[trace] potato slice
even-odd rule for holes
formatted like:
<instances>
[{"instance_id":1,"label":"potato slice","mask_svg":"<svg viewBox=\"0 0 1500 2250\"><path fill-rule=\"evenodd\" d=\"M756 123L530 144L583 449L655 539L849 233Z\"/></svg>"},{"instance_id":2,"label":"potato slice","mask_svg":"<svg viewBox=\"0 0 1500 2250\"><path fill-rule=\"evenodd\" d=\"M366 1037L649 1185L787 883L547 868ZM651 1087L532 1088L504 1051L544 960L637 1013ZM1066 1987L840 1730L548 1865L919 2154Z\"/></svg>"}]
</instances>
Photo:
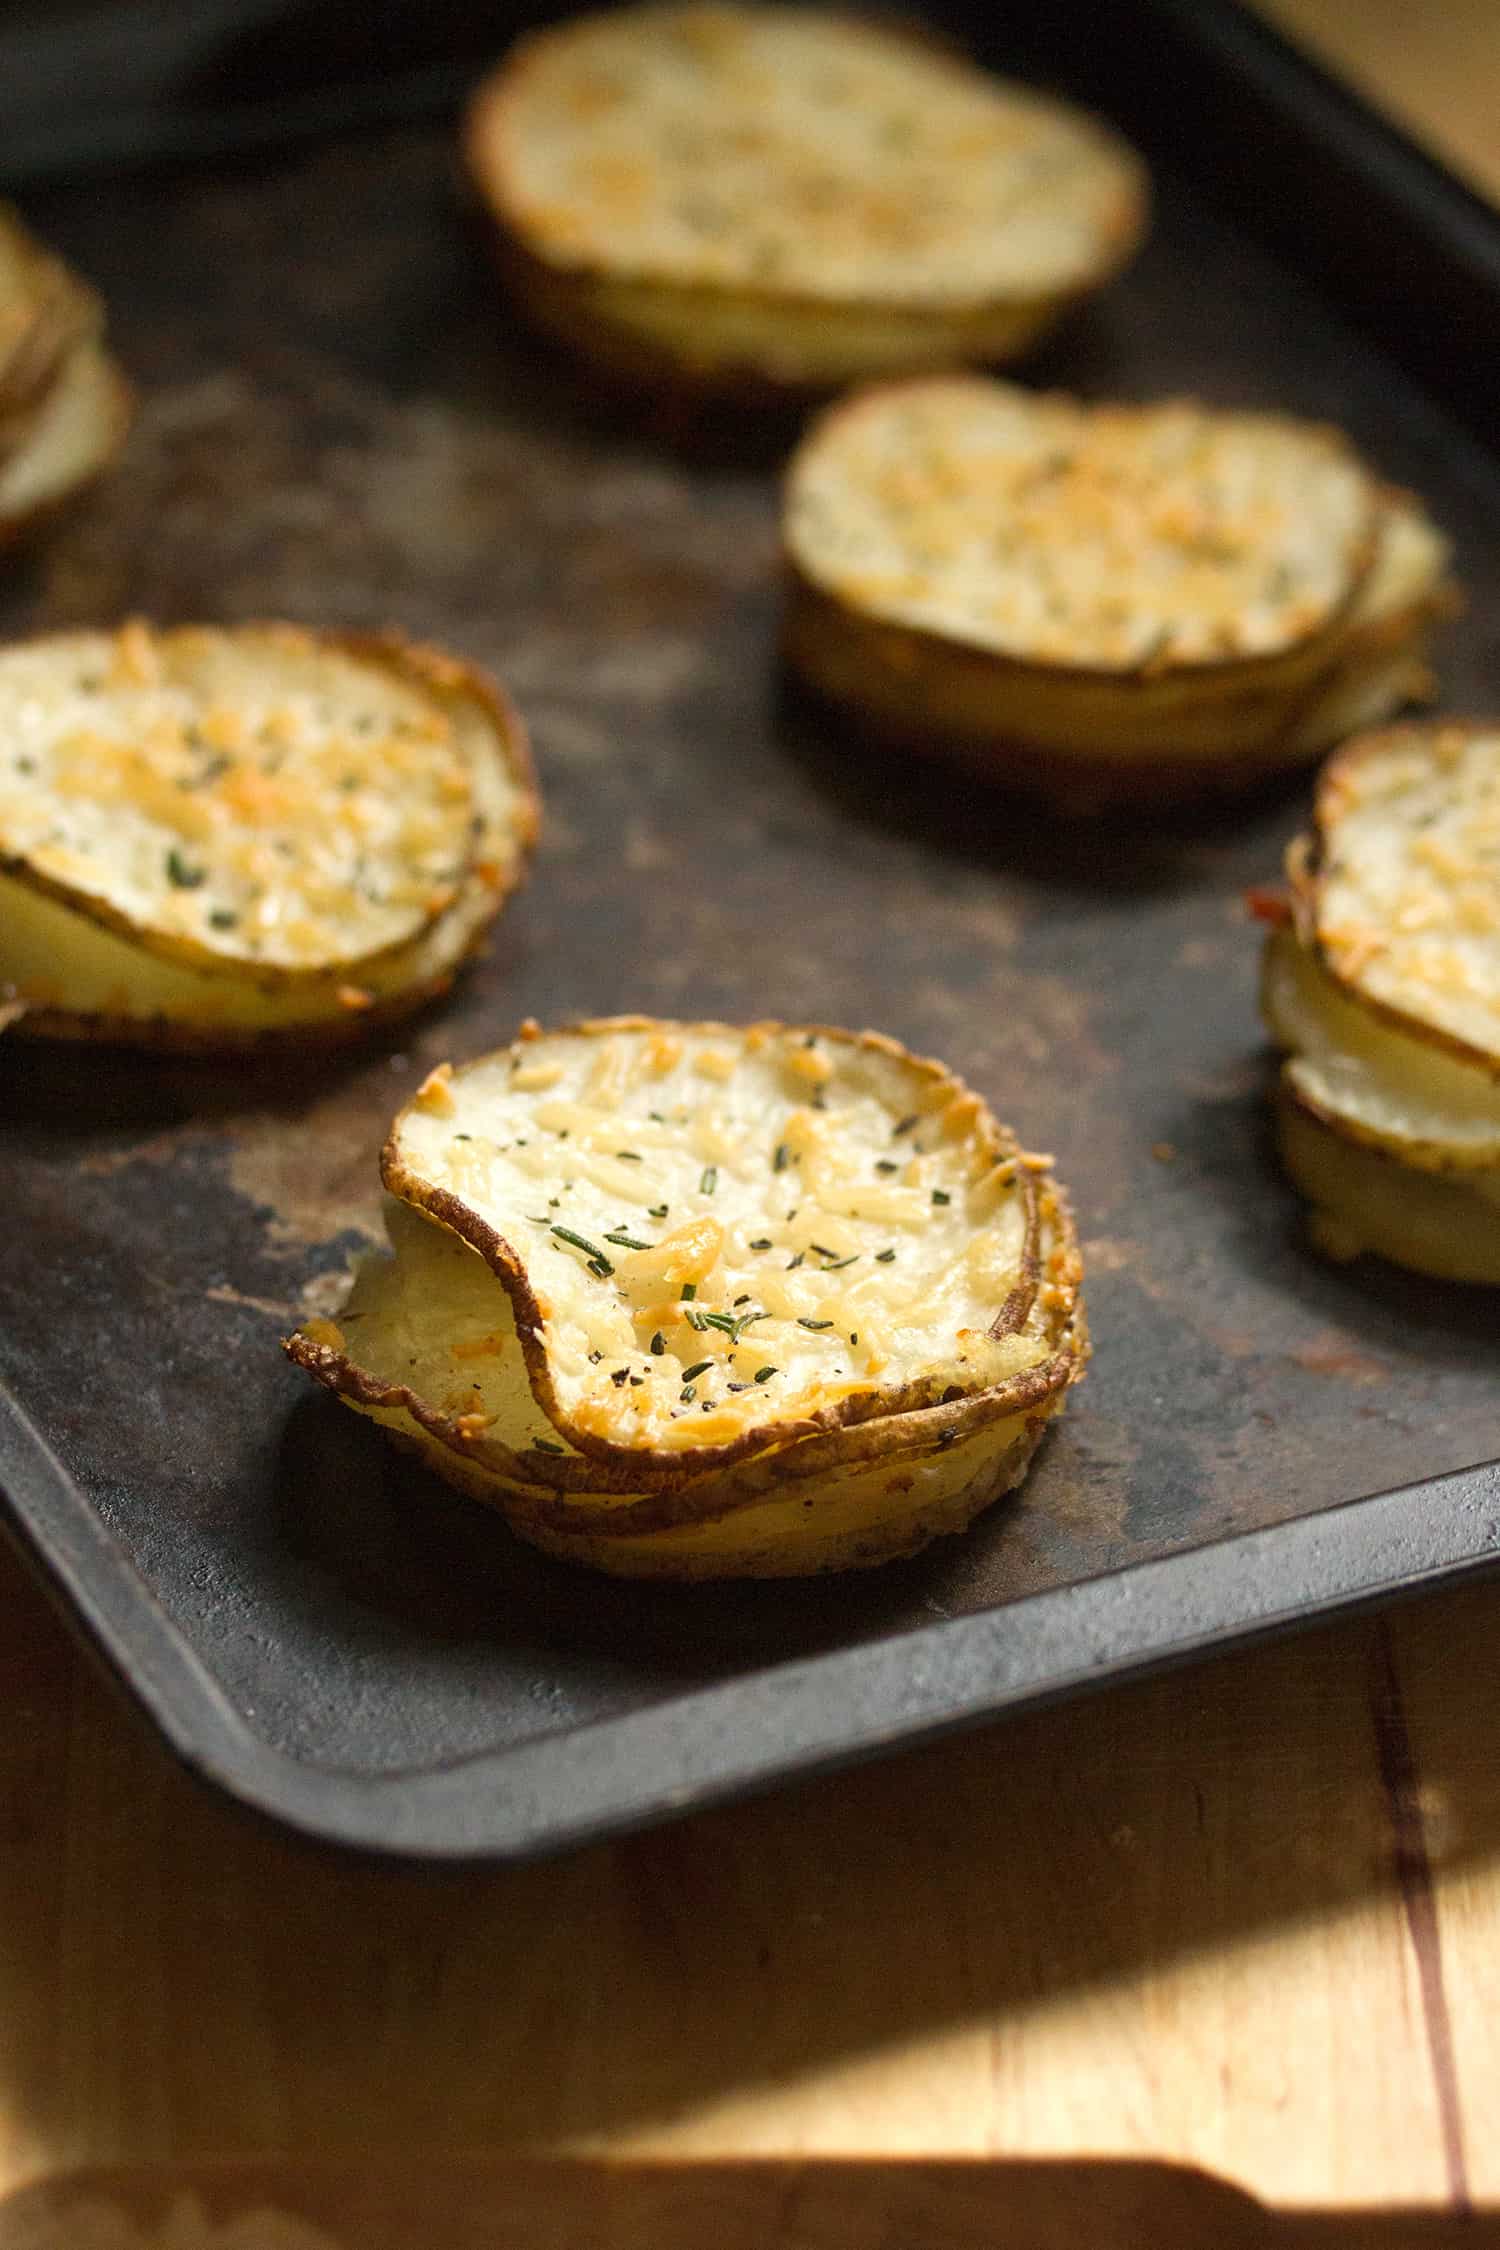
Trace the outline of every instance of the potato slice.
<instances>
[{"instance_id":1,"label":"potato slice","mask_svg":"<svg viewBox=\"0 0 1500 2250\"><path fill-rule=\"evenodd\" d=\"M1489 1075L1421 1040L1409 1038L1351 999L1329 975L1316 954L1288 927L1270 937L1263 960L1262 1012L1273 1037L1289 1056L1284 1075L1303 1103L1348 1138L1365 1142L1428 1172L1500 1168L1500 1087Z\"/></svg>"},{"instance_id":2,"label":"potato slice","mask_svg":"<svg viewBox=\"0 0 1500 2250\"><path fill-rule=\"evenodd\" d=\"M1106 128L1052 99L1000 81L931 43L827 9L730 5L646 5L583 18L525 38L475 98L464 137L469 172L501 226L519 298L536 319L617 372L727 387L796 390L974 357L1007 358L1126 259L1145 231L1146 181L1140 161Z\"/></svg>"},{"instance_id":3,"label":"potato slice","mask_svg":"<svg viewBox=\"0 0 1500 2250\"><path fill-rule=\"evenodd\" d=\"M983 1426L952 1444L896 1459L876 1456L830 1467L821 1476L771 1490L746 1506L652 1531L613 1535L592 1526L568 1522L559 1509L535 1505L475 1461L464 1460L415 1425L390 1424L395 1441L409 1445L430 1469L460 1490L499 1507L516 1535L560 1558L619 1576L687 1581L804 1576L877 1565L914 1554L941 1535L958 1533L1023 1478L1049 1421L1062 1402L1061 1388L1025 1411Z\"/></svg>"},{"instance_id":4,"label":"potato slice","mask_svg":"<svg viewBox=\"0 0 1500 2250\"><path fill-rule=\"evenodd\" d=\"M1341 1261L1372 1252L1397 1265L1444 1280L1500 1285L1500 1170L1439 1175L1414 1169L1382 1149L1347 1137L1337 1122L1309 1108L1293 1084L1284 1083L1277 1098L1279 1147L1290 1178L1312 1205L1313 1237L1326 1254Z\"/></svg>"},{"instance_id":5,"label":"potato slice","mask_svg":"<svg viewBox=\"0 0 1500 2250\"><path fill-rule=\"evenodd\" d=\"M1438 720L1366 736L1330 761L1319 782L1313 836L1295 869L1299 924L1330 976L1349 997L1404 1033L1500 1079L1500 725Z\"/></svg>"},{"instance_id":6,"label":"potato slice","mask_svg":"<svg viewBox=\"0 0 1500 2250\"><path fill-rule=\"evenodd\" d=\"M1296 838L1286 854L1289 895L1265 950L1261 1003L1269 1029L1286 1052L1279 1099L1281 1145L1289 1172L1317 1206L1316 1239L1336 1256L1366 1247L1420 1271L1460 1280L1500 1280L1500 727L1439 721L1367 734L1331 759L1319 780L1313 833Z\"/></svg>"},{"instance_id":7,"label":"potato slice","mask_svg":"<svg viewBox=\"0 0 1500 2250\"><path fill-rule=\"evenodd\" d=\"M0 429L44 397L64 361L84 340L97 337L103 326L103 308L96 294L55 255L38 242L11 207L0 204Z\"/></svg>"},{"instance_id":8,"label":"potato slice","mask_svg":"<svg viewBox=\"0 0 1500 2250\"><path fill-rule=\"evenodd\" d=\"M0 547L8 544L45 518L98 476L118 454L127 434L134 409L129 388L115 363L95 341L87 340L72 350L42 399L23 417L13 445L0 447Z\"/></svg>"},{"instance_id":9,"label":"potato slice","mask_svg":"<svg viewBox=\"0 0 1500 2250\"><path fill-rule=\"evenodd\" d=\"M782 520L789 574L787 657L813 688L915 747L941 749L1002 778L1075 802L1177 792L1244 780L1310 754L1350 709L1379 711L1425 684L1425 631L1445 598L1446 545L1408 495L1384 492L1336 432L1269 415L1216 413L1184 402L1148 407L1092 407L971 376L880 387L832 409L809 433L789 467Z\"/></svg>"},{"instance_id":10,"label":"potato slice","mask_svg":"<svg viewBox=\"0 0 1500 2250\"><path fill-rule=\"evenodd\" d=\"M499 1506L520 1535L567 1557L636 1576L780 1575L884 1560L962 1525L1021 1476L1044 1427L1083 1368L1087 1350L1080 1300L1071 1291L1038 1292L1027 1329L1044 1348L1035 1363L988 1393L827 1432L686 1478L654 1469L635 1479L574 1451L542 1413L530 1388L509 1296L489 1266L463 1242L401 1204L387 1209L393 1254L364 1259L338 1322L312 1321L286 1343L289 1354L348 1403L409 1443L447 1480ZM1070 1238L1065 1205L1044 1187L1043 1247L1049 1263Z\"/></svg>"},{"instance_id":11,"label":"potato slice","mask_svg":"<svg viewBox=\"0 0 1500 2250\"><path fill-rule=\"evenodd\" d=\"M0 881L0 996L26 1007L17 1028L42 1035L120 1039L141 1043L223 1049L267 1037L350 1037L444 989L522 873L538 813L524 728L496 685L472 667L394 636L310 636L282 626L163 635L77 635L0 655L0 693L16 659L39 656L42 679L50 682L49 651L65 649L64 680L70 691L88 649L100 667L151 666L166 643L171 688L104 686L93 698L111 713L167 711L161 752L143 730L116 766L104 757L108 792L214 769L206 789L154 789L134 833L141 854L126 869L151 874L150 852L162 847L164 900L224 897L197 922L224 950L198 946L177 915L164 931L112 928L92 896L86 912L61 884L42 888L34 858ZM408 938L352 960L354 941L339 927L320 957L262 960L237 928L214 929L212 913L236 914L234 885L247 879L230 855L261 850L272 902L289 901L319 868L316 834L283 834L271 801L262 827L251 820L263 759L278 753L261 735L296 730L313 713L296 815L315 814L326 781L331 818L366 799L387 866L399 877L402 807L389 805L392 776L381 729L424 726L418 767L427 804L451 785L464 832L437 826L457 864L443 901L427 890L407 912ZM0 834L6 833L8 765L29 755L20 733L0 759ZM213 799L240 771L250 794L221 818ZM194 820L204 832L163 841L174 818ZM388 934L398 919L383 907L362 928ZM77 785L94 790L97 768L80 757ZM179 874L204 871L203 883L174 883L169 862L176 852ZM341 894L335 880L322 911L333 914ZM334 873L347 872L339 844L333 852ZM34 817L35 794L20 799L27 817ZM416 865L431 874L424 844Z\"/></svg>"},{"instance_id":12,"label":"potato slice","mask_svg":"<svg viewBox=\"0 0 1500 2250\"><path fill-rule=\"evenodd\" d=\"M1041 1251L1042 1160L1027 1158L959 1079L872 1034L620 1018L529 1036L456 1072L438 1071L396 1121L382 1159L386 1187L474 1244L511 1292L532 1388L561 1436L593 1458L682 1474L851 1423L987 1390L1037 1362L1044 1350L1026 1330L1039 1291L1077 1291L1071 1236Z\"/></svg>"}]
</instances>

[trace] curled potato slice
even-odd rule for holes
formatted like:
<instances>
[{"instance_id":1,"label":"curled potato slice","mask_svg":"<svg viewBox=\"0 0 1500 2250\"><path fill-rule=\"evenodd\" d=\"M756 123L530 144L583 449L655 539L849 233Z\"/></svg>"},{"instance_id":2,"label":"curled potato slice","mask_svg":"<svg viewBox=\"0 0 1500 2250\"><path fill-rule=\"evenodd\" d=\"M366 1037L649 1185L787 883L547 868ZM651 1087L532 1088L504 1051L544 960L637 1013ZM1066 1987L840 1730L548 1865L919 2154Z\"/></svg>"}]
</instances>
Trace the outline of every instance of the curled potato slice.
<instances>
[{"instance_id":1,"label":"curled potato slice","mask_svg":"<svg viewBox=\"0 0 1500 2250\"><path fill-rule=\"evenodd\" d=\"M1026 1155L958 1078L875 1035L766 1024L747 1027L620 1018L522 1037L509 1049L432 1077L395 1123L382 1160L385 1185L478 1248L512 1294L532 1385L556 1427L582 1452L632 1463L703 1464L848 1423L987 1389L1037 1356L1024 1328L1039 1290L1076 1287L1071 1241L1055 1238L1044 1262L1039 1231L1043 1166Z\"/></svg>"},{"instance_id":2,"label":"curled potato slice","mask_svg":"<svg viewBox=\"0 0 1500 2250\"><path fill-rule=\"evenodd\" d=\"M287 1342L290 1355L349 1405L417 1448L428 1465L462 1489L499 1505L519 1534L558 1553L632 1575L777 1575L884 1560L961 1525L1020 1477L1040 1436L1083 1367L1087 1349L1081 1303L1036 1303L1028 1327L1043 1349L1018 1375L983 1394L822 1433L688 1476L646 1466L632 1475L576 1452L542 1412L530 1388L510 1298L488 1265L456 1237L403 1206L391 1204L387 1216L393 1252L364 1259L337 1321L311 1321ZM1048 1244L1061 1214L1048 1214Z\"/></svg>"},{"instance_id":3,"label":"curled potato slice","mask_svg":"<svg viewBox=\"0 0 1500 2250\"><path fill-rule=\"evenodd\" d=\"M477 670L395 636L315 636L284 626L61 636L0 654L0 701L42 704L0 751L0 991L19 1011L19 1028L39 1034L216 1048L272 1037L345 1038L444 989L522 873L538 815L524 728L499 689ZM421 737L418 787L403 799L403 761L388 756L390 728ZM53 799L65 804L72 826L38 827ZM75 724L74 691L87 681L88 724ZM378 893L346 916L348 893L365 883ZM31 732L55 745L45 773Z\"/></svg>"}]
</instances>

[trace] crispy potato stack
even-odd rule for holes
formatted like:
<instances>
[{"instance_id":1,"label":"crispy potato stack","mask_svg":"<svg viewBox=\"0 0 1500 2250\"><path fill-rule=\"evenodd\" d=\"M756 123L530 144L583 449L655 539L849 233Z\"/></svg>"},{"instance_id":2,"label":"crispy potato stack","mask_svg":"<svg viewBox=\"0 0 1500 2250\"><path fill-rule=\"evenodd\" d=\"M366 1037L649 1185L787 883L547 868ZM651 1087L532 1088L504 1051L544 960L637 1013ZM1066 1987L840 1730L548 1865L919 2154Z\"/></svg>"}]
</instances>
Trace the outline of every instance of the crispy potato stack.
<instances>
[{"instance_id":1,"label":"crispy potato stack","mask_svg":"<svg viewBox=\"0 0 1500 2250\"><path fill-rule=\"evenodd\" d=\"M342 1039L445 990L521 873L538 814L523 726L495 684L468 665L395 636L317 635L282 624L154 630L137 620L114 633L72 632L0 649L0 1020L25 1033L206 1049L232 1048L271 1038Z\"/></svg>"},{"instance_id":2,"label":"crispy potato stack","mask_svg":"<svg viewBox=\"0 0 1500 2250\"><path fill-rule=\"evenodd\" d=\"M475 97L464 137L469 173L496 220L518 301L540 323L616 375L740 394L825 388L862 377L1015 357L1072 302L1109 278L1144 234L1147 194L1143 166L1112 132L1055 101L1002 82L926 41L836 12L789 6L647 5L583 18L527 37Z\"/></svg>"},{"instance_id":3,"label":"crispy potato stack","mask_svg":"<svg viewBox=\"0 0 1500 2250\"><path fill-rule=\"evenodd\" d=\"M1346 1259L1368 1250L1425 1273L1460 1281L1500 1283L1500 727L1437 721L1379 732L1352 743L1326 765L1317 793L1314 828L1288 850L1289 900L1266 906L1276 922L1265 950L1261 1007L1272 1036L1286 1052L1277 1098L1279 1136L1288 1172L1313 1205L1315 1238L1330 1255Z\"/></svg>"},{"instance_id":4,"label":"crispy potato stack","mask_svg":"<svg viewBox=\"0 0 1500 2250\"><path fill-rule=\"evenodd\" d=\"M783 522L789 586L786 644L790 663L813 688L907 746L943 753L1072 810L1181 796L1245 783L1314 754L1429 688L1424 649L1431 621L1449 602L1446 545L1414 499L1381 486L1337 432L1269 414L1213 412L1191 403L1096 407L979 377L949 377L878 388L832 407L806 436L787 472Z\"/></svg>"},{"instance_id":5,"label":"crispy potato stack","mask_svg":"<svg viewBox=\"0 0 1500 2250\"><path fill-rule=\"evenodd\" d=\"M292 1358L462 1489L495 1503L523 1539L615 1574L685 1578L795 1575L883 1562L960 1528L1016 1482L1088 1356L1079 1259L1068 1204L1043 1158L1028 1157L961 1080L872 1033L619 1018L543 1035L530 1025L510 1048L431 1077L394 1125L382 1159L392 1250L363 1262L339 1321L310 1320L286 1345Z\"/></svg>"},{"instance_id":6,"label":"crispy potato stack","mask_svg":"<svg viewBox=\"0 0 1500 2250\"><path fill-rule=\"evenodd\" d=\"M30 235L14 212L0 205L0 545L5 544L95 476L121 447L130 421L130 396L123 378L103 346L103 306L97 295Z\"/></svg>"}]
</instances>

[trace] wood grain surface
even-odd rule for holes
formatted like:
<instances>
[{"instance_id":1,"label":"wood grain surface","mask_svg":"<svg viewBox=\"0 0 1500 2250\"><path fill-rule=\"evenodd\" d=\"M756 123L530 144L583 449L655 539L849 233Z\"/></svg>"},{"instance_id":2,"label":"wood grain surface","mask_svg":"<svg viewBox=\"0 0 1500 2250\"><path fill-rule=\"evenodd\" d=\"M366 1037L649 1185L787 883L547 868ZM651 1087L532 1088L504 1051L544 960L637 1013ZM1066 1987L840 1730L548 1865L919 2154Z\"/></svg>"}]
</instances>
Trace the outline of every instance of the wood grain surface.
<instances>
[{"instance_id":1,"label":"wood grain surface","mask_svg":"<svg viewBox=\"0 0 1500 2250\"><path fill-rule=\"evenodd\" d=\"M1455 2206L1500 2195L1500 2071L1495 2066L1500 1807L1495 1708L1500 1592L1482 1588L1274 1647L535 1869L439 1878L375 1871L314 1854L222 1807L182 1773L76 1654L15 1560L0 1557L0 1839L0 2181L20 2181L82 2164L289 2151L323 2156L520 2147L676 2155L1147 2155L1191 2162L1278 2203Z\"/></svg>"},{"instance_id":2,"label":"wood grain surface","mask_svg":"<svg viewBox=\"0 0 1500 2250\"><path fill-rule=\"evenodd\" d=\"M1303 1638L529 1871L427 1878L345 1865L254 1827L185 1777L75 1649L14 1557L0 1556L0 2190L83 2166L242 2156L402 2157L430 2182L434 2151L538 2149L663 2158L941 2155L1068 2159L1070 2180L1107 2180L1091 2160L1140 2155L1196 2165L1277 2205L1465 2207L1500 2200L1500 1592L1484 1587ZM1388 0L1266 0L1270 10L1367 83L1474 176L1500 191L1500 14L1485 0L1415 11ZM1166 2192L1149 2229L1109 2241L1252 2241L1230 2196L1205 2229L1202 2182ZM5 2244L78 2250L34 2202L16 2208ZM1297 2239L1381 2243L1428 2237L1330 2221ZM805 2236L854 2250L878 2237L852 2226ZM168 2238L121 2220L110 2247ZM360 2250L385 2250L372 2221Z\"/></svg>"}]
</instances>

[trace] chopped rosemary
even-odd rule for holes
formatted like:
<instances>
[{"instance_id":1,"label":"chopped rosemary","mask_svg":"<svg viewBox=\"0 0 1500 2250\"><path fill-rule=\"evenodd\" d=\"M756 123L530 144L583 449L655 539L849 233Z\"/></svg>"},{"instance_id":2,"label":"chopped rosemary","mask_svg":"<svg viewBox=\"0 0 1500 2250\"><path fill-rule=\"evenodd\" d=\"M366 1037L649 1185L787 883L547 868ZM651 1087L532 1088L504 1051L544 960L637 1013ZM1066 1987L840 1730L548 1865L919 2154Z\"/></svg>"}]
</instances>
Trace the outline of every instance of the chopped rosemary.
<instances>
[{"instance_id":1,"label":"chopped rosemary","mask_svg":"<svg viewBox=\"0 0 1500 2250\"><path fill-rule=\"evenodd\" d=\"M697 1309L689 1309L684 1315L687 1324L695 1333L702 1333L709 1323L710 1317Z\"/></svg>"},{"instance_id":2,"label":"chopped rosemary","mask_svg":"<svg viewBox=\"0 0 1500 2250\"><path fill-rule=\"evenodd\" d=\"M190 862L175 845L169 851L166 858L166 873L174 888L193 889L202 885L206 878L206 869Z\"/></svg>"},{"instance_id":3,"label":"chopped rosemary","mask_svg":"<svg viewBox=\"0 0 1500 2250\"><path fill-rule=\"evenodd\" d=\"M681 1380L686 1384L695 1381L697 1377L711 1370L714 1364L713 1360L704 1360L683 1371Z\"/></svg>"},{"instance_id":4,"label":"chopped rosemary","mask_svg":"<svg viewBox=\"0 0 1500 2250\"><path fill-rule=\"evenodd\" d=\"M549 1222L551 1233L568 1244L585 1252L594 1268L601 1268L604 1276L613 1275L614 1267L601 1250L587 1238L556 1222Z\"/></svg>"},{"instance_id":5,"label":"chopped rosemary","mask_svg":"<svg viewBox=\"0 0 1500 2250\"><path fill-rule=\"evenodd\" d=\"M935 1188L932 1192L932 1204L942 1206L948 1206L951 1202L951 1195L946 1191Z\"/></svg>"},{"instance_id":6,"label":"chopped rosemary","mask_svg":"<svg viewBox=\"0 0 1500 2250\"><path fill-rule=\"evenodd\" d=\"M665 1340L662 1332L658 1331L652 1335L649 1349L654 1356L661 1356L665 1349Z\"/></svg>"},{"instance_id":7,"label":"chopped rosemary","mask_svg":"<svg viewBox=\"0 0 1500 2250\"><path fill-rule=\"evenodd\" d=\"M750 1301L749 1293L744 1293L733 1300L735 1308Z\"/></svg>"},{"instance_id":8,"label":"chopped rosemary","mask_svg":"<svg viewBox=\"0 0 1500 2250\"><path fill-rule=\"evenodd\" d=\"M883 1174L893 1174L900 1170L900 1166L895 1160L877 1160L876 1170Z\"/></svg>"},{"instance_id":9,"label":"chopped rosemary","mask_svg":"<svg viewBox=\"0 0 1500 2250\"><path fill-rule=\"evenodd\" d=\"M623 1228L607 1232L604 1237L605 1242L633 1251L644 1250L653 1247L626 1233Z\"/></svg>"},{"instance_id":10,"label":"chopped rosemary","mask_svg":"<svg viewBox=\"0 0 1500 2250\"><path fill-rule=\"evenodd\" d=\"M754 1251L763 1251L773 1247L770 1238L758 1238L749 1242L748 1247Z\"/></svg>"},{"instance_id":11,"label":"chopped rosemary","mask_svg":"<svg viewBox=\"0 0 1500 2250\"><path fill-rule=\"evenodd\" d=\"M686 1302L693 1300L697 1293L697 1284L689 1282L682 1285L680 1296L681 1301Z\"/></svg>"},{"instance_id":12,"label":"chopped rosemary","mask_svg":"<svg viewBox=\"0 0 1500 2250\"><path fill-rule=\"evenodd\" d=\"M914 1113L903 1118L893 1129L893 1137L901 1137L915 1128L920 1121L918 1114Z\"/></svg>"},{"instance_id":13,"label":"chopped rosemary","mask_svg":"<svg viewBox=\"0 0 1500 2250\"><path fill-rule=\"evenodd\" d=\"M815 1332L831 1329L834 1325L831 1320L818 1320L799 1316L798 1325Z\"/></svg>"},{"instance_id":14,"label":"chopped rosemary","mask_svg":"<svg viewBox=\"0 0 1500 2250\"><path fill-rule=\"evenodd\" d=\"M799 1250L788 1262L785 1270L794 1270L802 1265L805 1260L805 1253Z\"/></svg>"},{"instance_id":15,"label":"chopped rosemary","mask_svg":"<svg viewBox=\"0 0 1500 2250\"><path fill-rule=\"evenodd\" d=\"M854 1253L840 1259L834 1259L826 1262L822 1270L826 1272L841 1270L856 1262L860 1254Z\"/></svg>"},{"instance_id":16,"label":"chopped rosemary","mask_svg":"<svg viewBox=\"0 0 1500 2250\"><path fill-rule=\"evenodd\" d=\"M208 918L211 926L218 930L228 930L237 926L240 918L234 910L225 908L216 908L211 910ZM463 1138L468 1138L468 1136L457 1136Z\"/></svg>"},{"instance_id":17,"label":"chopped rosemary","mask_svg":"<svg viewBox=\"0 0 1500 2250\"><path fill-rule=\"evenodd\" d=\"M680 1400L682 1404L689 1404L693 1402L696 1396L696 1389L690 1385L681 1391Z\"/></svg>"},{"instance_id":18,"label":"chopped rosemary","mask_svg":"<svg viewBox=\"0 0 1500 2250\"><path fill-rule=\"evenodd\" d=\"M649 1208L648 1215L656 1219L663 1219L668 1215L669 1205L665 1204Z\"/></svg>"},{"instance_id":19,"label":"chopped rosemary","mask_svg":"<svg viewBox=\"0 0 1500 2250\"><path fill-rule=\"evenodd\" d=\"M773 1160L773 1170L778 1173L785 1169L790 1159L790 1153L787 1145L783 1142L777 1145Z\"/></svg>"},{"instance_id":20,"label":"chopped rosemary","mask_svg":"<svg viewBox=\"0 0 1500 2250\"><path fill-rule=\"evenodd\" d=\"M756 1371L754 1378L755 1383L761 1383L767 1380L778 1372L777 1368L773 1365L768 1365Z\"/></svg>"},{"instance_id":21,"label":"chopped rosemary","mask_svg":"<svg viewBox=\"0 0 1500 2250\"><path fill-rule=\"evenodd\" d=\"M618 1160L637 1162L643 1161L640 1154L632 1150L622 1149L616 1151L615 1155Z\"/></svg>"},{"instance_id":22,"label":"chopped rosemary","mask_svg":"<svg viewBox=\"0 0 1500 2250\"><path fill-rule=\"evenodd\" d=\"M809 1245L815 1254L826 1259L836 1258L838 1254L836 1250L814 1242Z\"/></svg>"},{"instance_id":23,"label":"chopped rosemary","mask_svg":"<svg viewBox=\"0 0 1500 2250\"><path fill-rule=\"evenodd\" d=\"M856 1347L859 1341L858 1332L851 1332L849 1340L852 1347Z\"/></svg>"},{"instance_id":24,"label":"chopped rosemary","mask_svg":"<svg viewBox=\"0 0 1500 2250\"><path fill-rule=\"evenodd\" d=\"M876 1262L885 1263L895 1262L896 1254L895 1249L889 1247L876 1254Z\"/></svg>"},{"instance_id":25,"label":"chopped rosemary","mask_svg":"<svg viewBox=\"0 0 1500 2250\"><path fill-rule=\"evenodd\" d=\"M704 1169L700 1179L699 1193L708 1196L715 1194L717 1183L717 1167L709 1166Z\"/></svg>"},{"instance_id":26,"label":"chopped rosemary","mask_svg":"<svg viewBox=\"0 0 1500 2250\"><path fill-rule=\"evenodd\" d=\"M564 1446L552 1440L539 1437L535 1437L531 1442L533 1449L556 1454L563 1454L566 1450Z\"/></svg>"},{"instance_id":27,"label":"chopped rosemary","mask_svg":"<svg viewBox=\"0 0 1500 2250\"><path fill-rule=\"evenodd\" d=\"M622 1367L612 1371L611 1382L616 1387L624 1387L628 1377L628 1367Z\"/></svg>"},{"instance_id":28,"label":"chopped rosemary","mask_svg":"<svg viewBox=\"0 0 1500 2250\"><path fill-rule=\"evenodd\" d=\"M705 1313L700 1315L697 1324L700 1328L713 1328L725 1334L737 1345L748 1326L768 1316L758 1308L750 1312L736 1316L725 1313ZM749 1301L743 1298L736 1301L740 1303Z\"/></svg>"}]
</instances>

